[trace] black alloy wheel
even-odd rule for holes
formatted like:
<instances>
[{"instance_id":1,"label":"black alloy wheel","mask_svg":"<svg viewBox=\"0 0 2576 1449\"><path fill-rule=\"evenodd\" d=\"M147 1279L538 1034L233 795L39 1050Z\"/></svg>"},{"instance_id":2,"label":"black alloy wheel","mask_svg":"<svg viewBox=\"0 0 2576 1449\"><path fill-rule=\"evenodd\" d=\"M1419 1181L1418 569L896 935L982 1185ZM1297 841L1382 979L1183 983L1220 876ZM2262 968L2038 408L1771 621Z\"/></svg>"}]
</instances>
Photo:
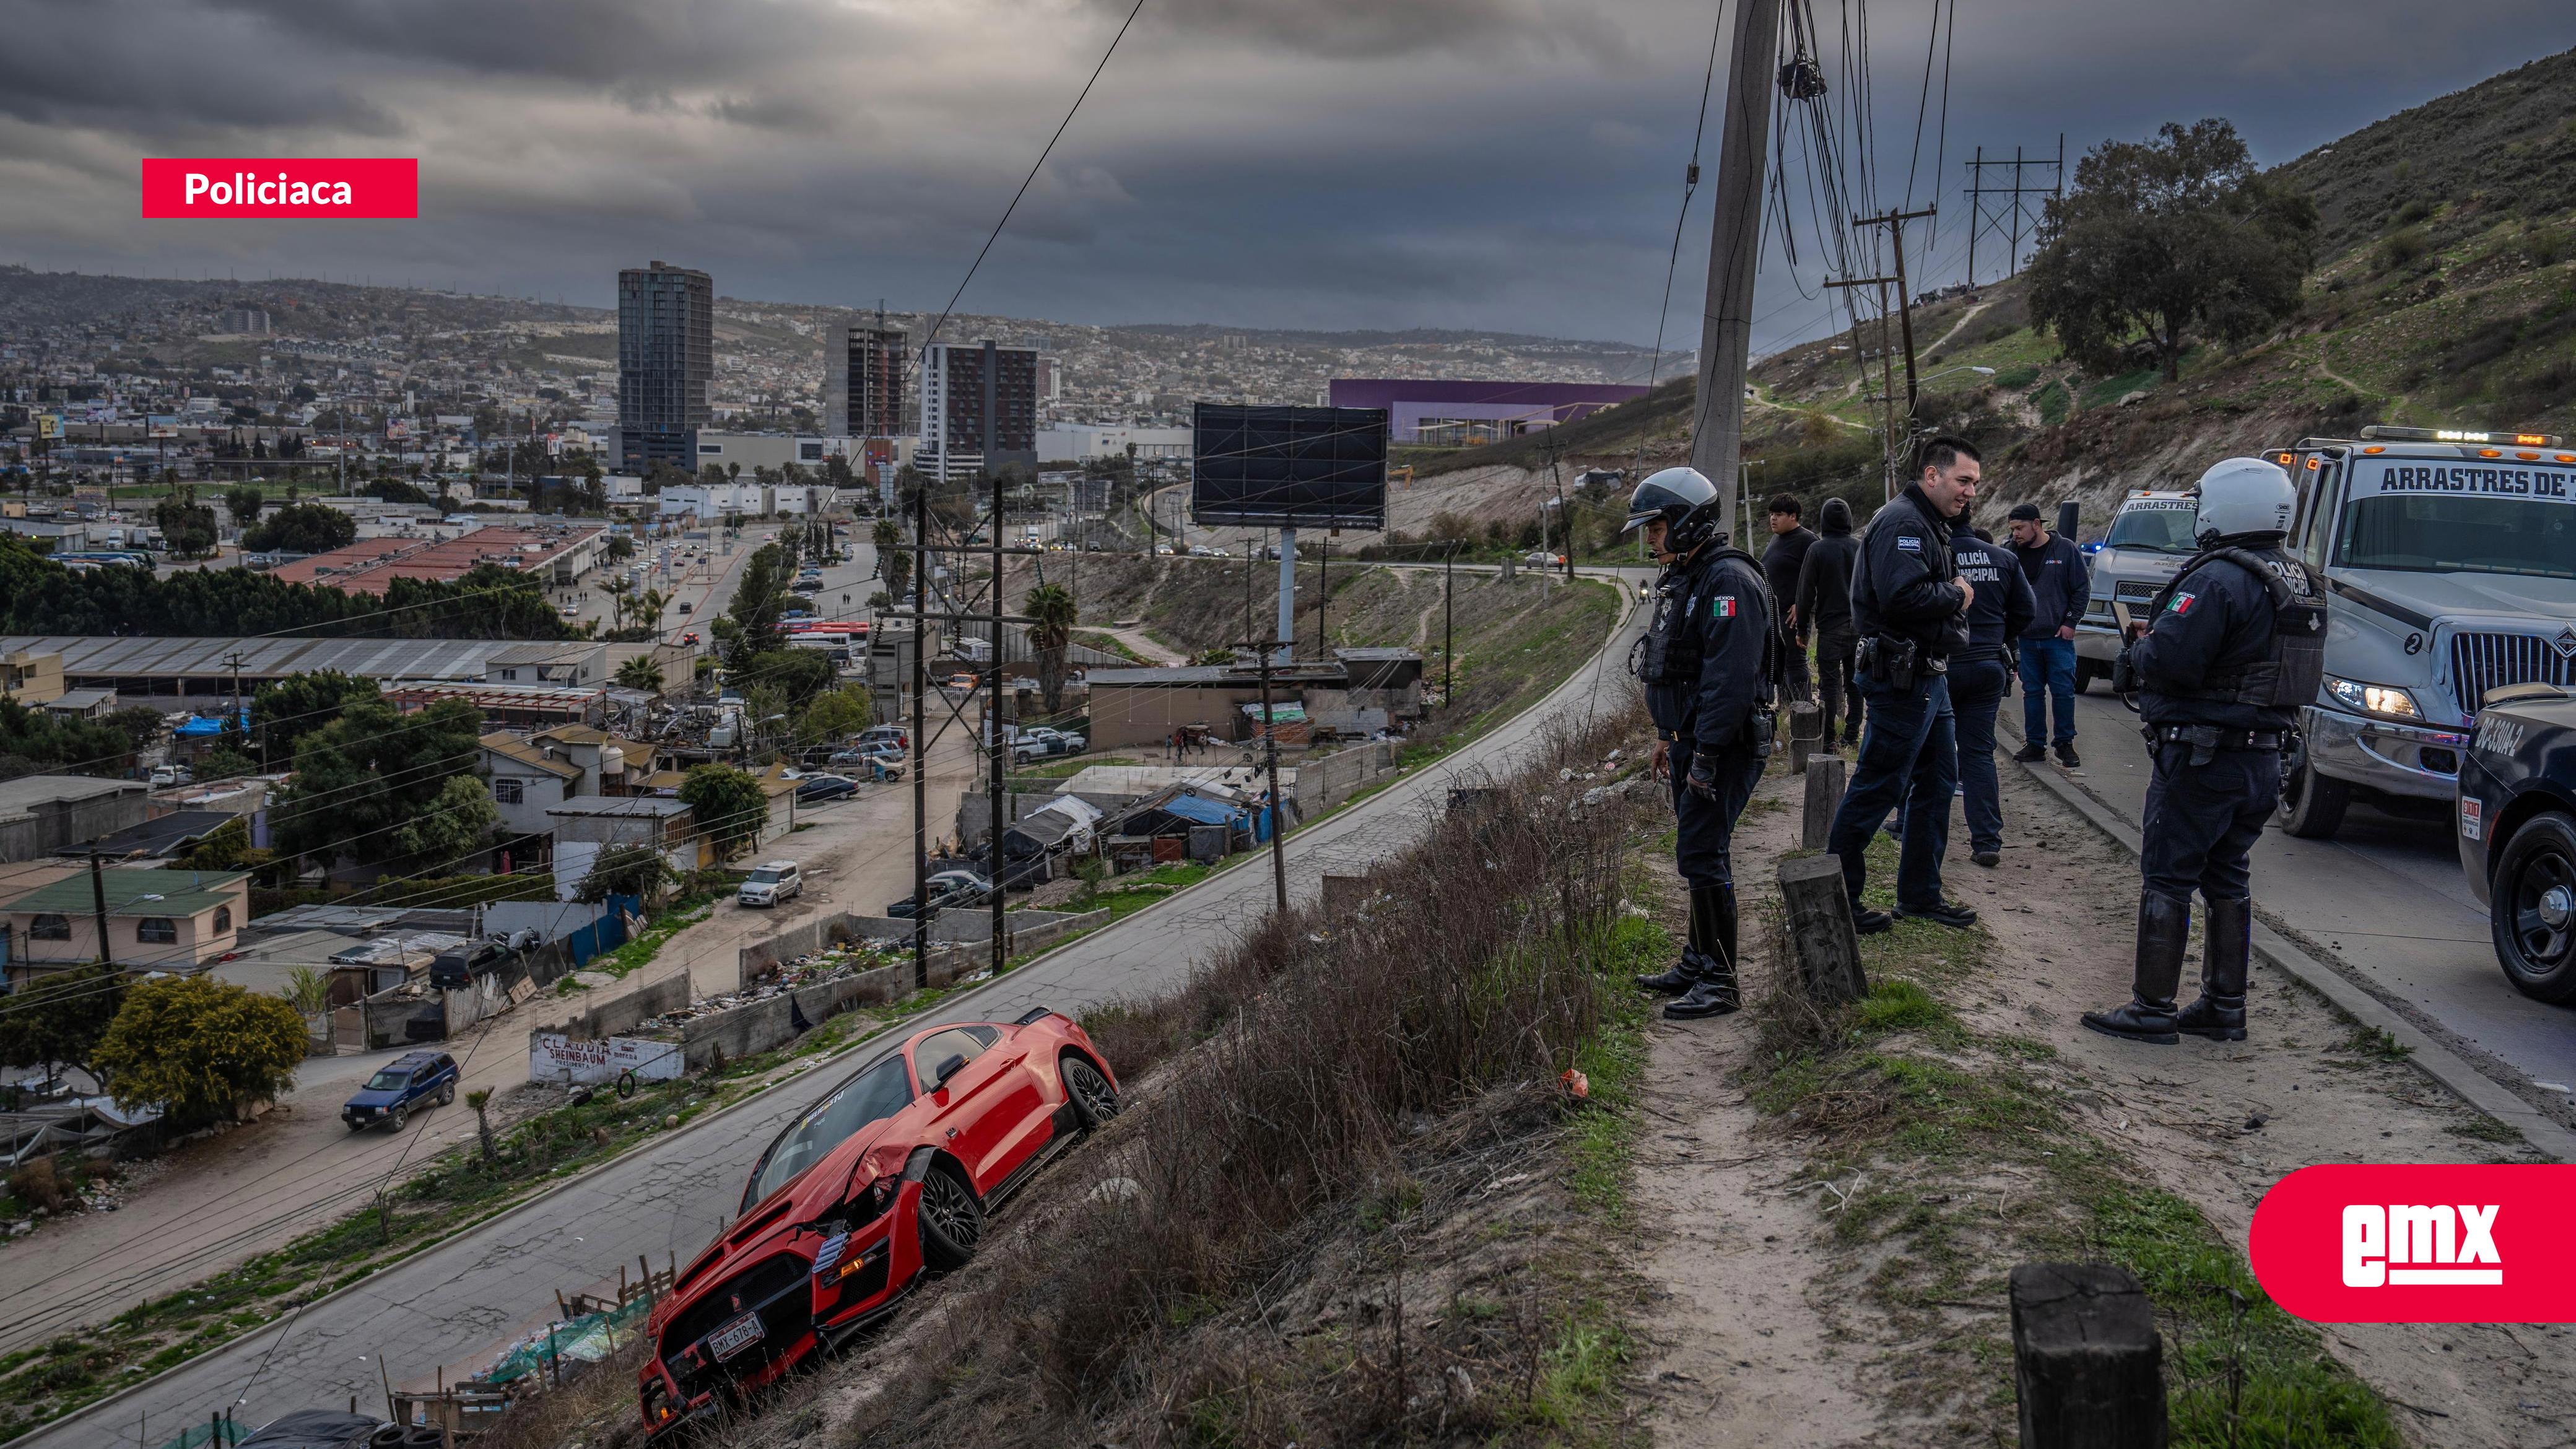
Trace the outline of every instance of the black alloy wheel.
<instances>
[{"instance_id":1,"label":"black alloy wheel","mask_svg":"<svg viewBox=\"0 0 2576 1449\"><path fill-rule=\"evenodd\" d=\"M2491 931L2499 962L2515 988L2532 999L2552 1004L2576 1003L2576 819L2553 811L2534 818L2516 830L2497 861L2491 892Z\"/></svg>"},{"instance_id":2,"label":"black alloy wheel","mask_svg":"<svg viewBox=\"0 0 2576 1449\"><path fill-rule=\"evenodd\" d=\"M952 1169L937 1164L923 1177L919 1201L918 1226L923 1259L928 1266L943 1271L961 1267L971 1260L979 1244L984 1215L979 1201Z\"/></svg>"},{"instance_id":3,"label":"black alloy wheel","mask_svg":"<svg viewBox=\"0 0 2576 1449\"><path fill-rule=\"evenodd\" d=\"M1120 1107L1116 1092L1104 1075L1092 1063L1077 1056L1067 1056L1060 1066L1068 1097L1086 1129L1097 1128L1118 1114Z\"/></svg>"},{"instance_id":4,"label":"black alloy wheel","mask_svg":"<svg viewBox=\"0 0 2576 1449\"><path fill-rule=\"evenodd\" d=\"M439 1105L443 1106L452 1105L456 1096L456 1084L452 1080L442 1086L437 1099Z\"/></svg>"}]
</instances>

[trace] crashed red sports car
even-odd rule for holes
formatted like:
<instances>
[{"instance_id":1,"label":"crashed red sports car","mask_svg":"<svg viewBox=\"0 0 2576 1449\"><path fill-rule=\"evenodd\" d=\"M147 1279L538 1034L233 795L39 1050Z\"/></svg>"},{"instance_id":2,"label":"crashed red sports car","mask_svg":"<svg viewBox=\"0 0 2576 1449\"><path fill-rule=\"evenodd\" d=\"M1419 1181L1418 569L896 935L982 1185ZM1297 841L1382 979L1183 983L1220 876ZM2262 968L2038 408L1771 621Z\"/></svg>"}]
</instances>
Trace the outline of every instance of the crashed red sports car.
<instances>
[{"instance_id":1,"label":"crashed red sports car","mask_svg":"<svg viewBox=\"0 0 2576 1449\"><path fill-rule=\"evenodd\" d=\"M686 1266L647 1321L656 1357L638 1372L641 1406L648 1433L660 1431L768 1384L892 1310L925 1270L959 1267L975 1253L986 1214L1068 1142L1118 1111L1116 1078L1078 1023L1043 1008L1010 1023L950 1023L919 1030L874 1056L784 1130L752 1169L737 1223Z\"/></svg>"}]
</instances>

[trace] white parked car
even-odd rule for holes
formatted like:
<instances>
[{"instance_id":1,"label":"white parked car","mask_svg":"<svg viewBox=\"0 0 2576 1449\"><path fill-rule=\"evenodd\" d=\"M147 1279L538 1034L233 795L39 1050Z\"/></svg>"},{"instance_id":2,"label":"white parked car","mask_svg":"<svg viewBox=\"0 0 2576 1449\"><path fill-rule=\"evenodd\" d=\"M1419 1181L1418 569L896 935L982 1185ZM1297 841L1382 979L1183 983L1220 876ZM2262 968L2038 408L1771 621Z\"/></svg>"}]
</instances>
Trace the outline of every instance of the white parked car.
<instances>
[{"instance_id":1,"label":"white parked car","mask_svg":"<svg viewBox=\"0 0 2576 1449\"><path fill-rule=\"evenodd\" d=\"M801 893L803 881L798 863L791 860L774 860L764 862L751 871L738 892L738 903L745 907L773 907Z\"/></svg>"}]
</instances>

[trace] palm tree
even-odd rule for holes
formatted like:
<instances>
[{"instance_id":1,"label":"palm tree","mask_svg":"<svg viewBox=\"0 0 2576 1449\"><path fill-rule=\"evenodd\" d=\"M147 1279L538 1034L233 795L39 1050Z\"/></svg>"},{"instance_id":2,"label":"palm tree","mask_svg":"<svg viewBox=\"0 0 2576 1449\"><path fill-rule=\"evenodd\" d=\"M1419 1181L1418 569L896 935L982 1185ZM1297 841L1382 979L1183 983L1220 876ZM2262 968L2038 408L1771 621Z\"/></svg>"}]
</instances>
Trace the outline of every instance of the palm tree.
<instances>
[{"instance_id":1,"label":"palm tree","mask_svg":"<svg viewBox=\"0 0 2576 1449\"><path fill-rule=\"evenodd\" d=\"M477 1088L466 1092L466 1101L477 1117L477 1130L481 1156L487 1164L496 1160L495 1141L489 1124L487 1110L494 1091L489 1088Z\"/></svg>"},{"instance_id":2,"label":"palm tree","mask_svg":"<svg viewBox=\"0 0 2576 1449\"><path fill-rule=\"evenodd\" d=\"M1078 617L1078 606L1071 592L1060 584L1040 584L1030 591L1024 602L1029 642L1037 662L1041 692L1046 712L1052 716L1060 710L1066 667L1066 650Z\"/></svg>"},{"instance_id":3,"label":"palm tree","mask_svg":"<svg viewBox=\"0 0 2576 1449\"><path fill-rule=\"evenodd\" d=\"M662 667L648 655L637 655L621 664L614 675L615 681L619 686L659 695L665 679Z\"/></svg>"}]
</instances>

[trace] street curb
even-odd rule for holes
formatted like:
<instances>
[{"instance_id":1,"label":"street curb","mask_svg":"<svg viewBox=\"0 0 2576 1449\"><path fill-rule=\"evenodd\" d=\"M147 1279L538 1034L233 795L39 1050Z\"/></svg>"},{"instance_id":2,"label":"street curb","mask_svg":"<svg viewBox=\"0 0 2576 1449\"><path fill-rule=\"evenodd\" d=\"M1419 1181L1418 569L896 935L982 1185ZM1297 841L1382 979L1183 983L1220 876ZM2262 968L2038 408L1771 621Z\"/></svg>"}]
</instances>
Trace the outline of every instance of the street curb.
<instances>
[{"instance_id":1,"label":"street curb","mask_svg":"<svg viewBox=\"0 0 2576 1449\"><path fill-rule=\"evenodd\" d=\"M2256 918L2252 925L2255 954L2313 991L2361 1025L2384 1033L2407 1051L2407 1060L2430 1078L2484 1114L2518 1131L2531 1145L2561 1161L2576 1161L2576 1133L2552 1120L2393 1009ZM2014 762L2090 824L2135 856L2142 849L2138 832L2046 762Z\"/></svg>"},{"instance_id":2,"label":"street curb","mask_svg":"<svg viewBox=\"0 0 2576 1449\"><path fill-rule=\"evenodd\" d=\"M771 1092L811 1075L827 1065L882 1039L883 1031L816 1058L812 1066L691 1121L668 1133L644 1137L625 1149L484 1218L477 1219L373 1269L360 1278L302 1304L279 1323L262 1324L56 1419L27 1427L18 1437L27 1440L80 1422L153 1385L159 1378L273 1331L284 1335L305 1308L315 1308L366 1287L378 1276L452 1242L462 1236L528 1212L592 1176L613 1167L632 1154L682 1138L754 1104ZM1027 968L1075 942L1068 939L939 1004L944 1007L963 1003L966 999L1008 985ZM1606 661L1611 647L1634 615L1635 602L1629 589L1618 587L1620 608L1595 659ZM1578 680L1587 666L1581 666L1521 712L1490 727L1488 736L1543 708ZM1219 871L1112 924L1123 925L1166 907L1231 872ZM1319 825L1339 813L1338 809L1312 823ZM1615 571L1607 576L1616 585L1623 580Z\"/></svg>"}]
</instances>

